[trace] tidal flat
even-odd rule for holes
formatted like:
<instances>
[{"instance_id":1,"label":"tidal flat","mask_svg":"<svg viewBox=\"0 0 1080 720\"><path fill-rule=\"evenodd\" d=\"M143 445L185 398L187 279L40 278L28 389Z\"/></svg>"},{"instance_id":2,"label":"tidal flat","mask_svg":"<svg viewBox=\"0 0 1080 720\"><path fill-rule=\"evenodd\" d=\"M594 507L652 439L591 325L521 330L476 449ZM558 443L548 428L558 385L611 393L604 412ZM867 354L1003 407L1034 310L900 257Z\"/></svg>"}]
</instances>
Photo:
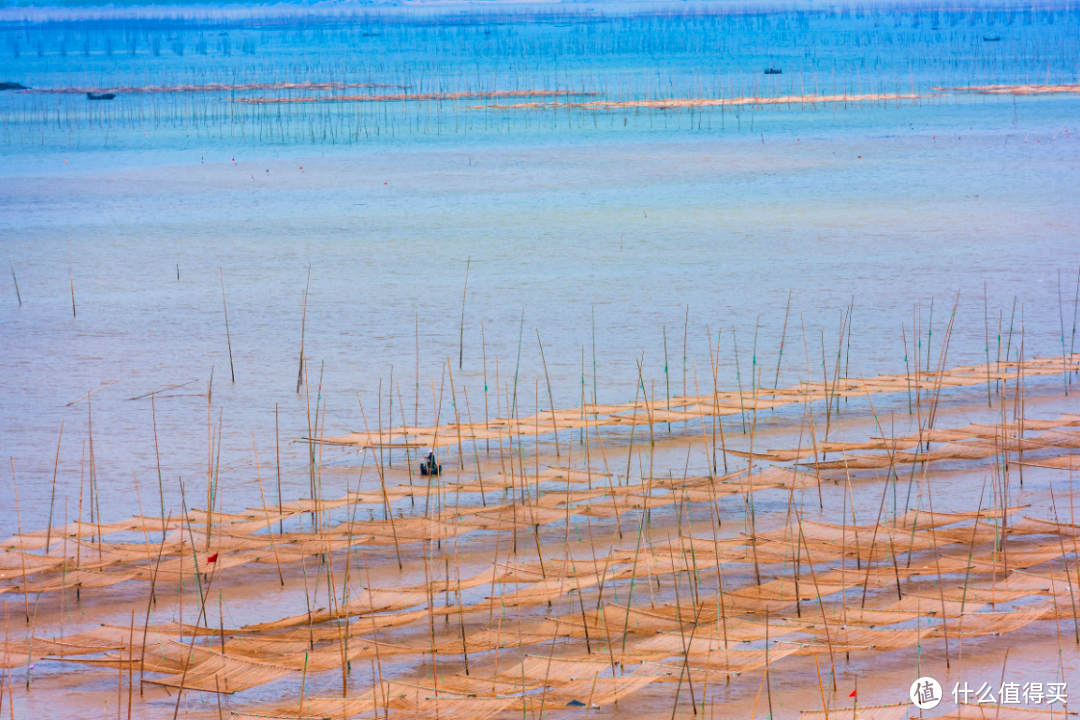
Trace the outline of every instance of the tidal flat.
<instances>
[{"instance_id":1,"label":"tidal flat","mask_svg":"<svg viewBox=\"0 0 1080 720\"><path fill-rule=\"evenodd\" d=\"M1080 532L1074 500L1080 438L1078 311L1080 8L1071 3L691 3L0 6L0 81L19 86L0 91L0 237L7 266L0 297L0 599L4 616L0 709L15 718L693 718L1065 718L1061 694L1080 693ZM918 677L937 679L944 701L923 711L908 696Z\"/></svg>"}]
</instances>

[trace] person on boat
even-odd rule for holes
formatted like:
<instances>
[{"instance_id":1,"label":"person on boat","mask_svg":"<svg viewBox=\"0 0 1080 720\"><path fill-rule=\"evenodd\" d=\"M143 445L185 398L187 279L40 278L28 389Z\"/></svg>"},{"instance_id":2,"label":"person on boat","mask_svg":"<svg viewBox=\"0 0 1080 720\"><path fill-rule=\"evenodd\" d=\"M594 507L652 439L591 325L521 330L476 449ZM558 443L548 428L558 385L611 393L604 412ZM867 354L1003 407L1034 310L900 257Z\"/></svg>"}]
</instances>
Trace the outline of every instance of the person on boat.
<instances>
[{"instance_id":1,"label":"person on boat","mask_svg":"<svg viewBox=\"0 0 1080 720\"><path fill-rule=\"evenodd\" d=\"M426 458L421 462L420 467L421 476L437 476L441 475L441 464L437 463L436 459L433 452L429 452Z\"/></svg>"}]
</instances>

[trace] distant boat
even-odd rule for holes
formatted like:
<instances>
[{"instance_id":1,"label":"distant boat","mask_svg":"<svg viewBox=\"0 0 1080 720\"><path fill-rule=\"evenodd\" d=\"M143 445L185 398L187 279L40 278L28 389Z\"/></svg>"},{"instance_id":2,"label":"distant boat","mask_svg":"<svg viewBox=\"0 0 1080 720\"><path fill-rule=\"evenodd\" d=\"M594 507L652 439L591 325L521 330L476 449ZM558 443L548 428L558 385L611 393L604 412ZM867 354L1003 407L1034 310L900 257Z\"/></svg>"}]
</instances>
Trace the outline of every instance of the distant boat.
<instances>
[{"instance_id":1,"label":"distant boat","mask_svg":"<svg viewBox=\"0 0 1080 720\"><path fill-rule=\"evenodd\" d=\"M19 83L14 82L0 82L0 91L9 90L22 90L29 89Z\"/></svg>"},{"instance_id":2,"label":"distant boat","mask_svg":"<svg viewBox=\"0 0 1080 720\"><path fill-rule=\"evenodd\" d=\"M112 100L117 96L113 93L96 94L88 91L87 96L88 100Z\"/></svg>"},{"instance_id":3,"label":"distant boat","mask_svg":"<svg viewBox=\"0 0 1080 720\"><path fill-rule=\"evenodd\" d=\"M771 75L775 75L782 74L783 70L771 67L764 70L764 74Z\"/></svg>"},{"instance_id":4,"label":"distant boat","mask_svg":"<svg viewBox=\"0 0 1080 720\"><path fill-rule=\"evenodd\" d=\"M1001 40L1001 36L989 37L984 36L983 39L984 42L1000 42Z\"/></svg>"}]
</instances>

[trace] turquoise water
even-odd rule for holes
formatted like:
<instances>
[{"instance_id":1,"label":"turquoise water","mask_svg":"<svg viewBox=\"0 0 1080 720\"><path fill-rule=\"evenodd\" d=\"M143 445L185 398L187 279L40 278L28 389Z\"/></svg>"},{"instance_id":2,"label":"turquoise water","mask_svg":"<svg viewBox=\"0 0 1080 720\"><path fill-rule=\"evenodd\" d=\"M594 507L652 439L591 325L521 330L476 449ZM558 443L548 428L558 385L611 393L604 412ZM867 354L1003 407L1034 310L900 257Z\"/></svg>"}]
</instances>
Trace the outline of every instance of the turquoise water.
<instances>
[{"instance_id":1,"label":"turquoise water","mask_svg":"<svg viewBox=\"0 0 1080 720\"><path fill-rule=\"evenodd\" d=\"M480 415L486 363L489 413L496 414L495 359L503 397L516 372L529 408L546 406L540 335L557 406L581 403L583 351L586 399L631 401L640 358L645 379L692 393L694 363L705 385L711 344L725 385L759 372L789 384L819 370L823 342L832 355L844 312L851 306L850 373L902 372L905 346L942 330L959 297L950 362L982 362L999 326L1025 333L1027 356L1059 353L1070 342L1076 272L1077 94L1020 97L929 93L930 87L1024 81L1075 82L1077 11L1071 7L1023 11L875 7L823 10L758 7L752 15L704 5L682 14L669 8L517 11L284 15L284 11L207 9L188 21L155 19L164 11L1 10L2 75L36 89L219 82L348 81L406 85L410 92L462 89L578 89L613 98L773 95L807 87L915 91L921 100L688 110L470 110L464 105L504 100L241 105L230 92L121 93L114 102L91 102L76 94L1 93L0 235L23 300L8 277L0 319L5 357L0 438L28 487L51 479L56 436L66 422L57 487L74 498L90 422L84 394L112 382L93 397L96 462L120 513L132 471L157 474L148 403L125 398L195 379L157 407L166 475L193 474L205 459L207 382L229 428L222 446L246 463L252 430L270 443L277 403L283 439L306 434L306 397L296 393L304 291L311 273L304 341L312 389L321 375L330 406L327 433L361 428L357 392L370 420L394 368L394 424L432 421L431 383L442 386L447 358ZM48 496L28 489L21 501L26 524L45 524ZM232 380L221 298L225 282L236 384ZM314 90L240 92L244 97L310 95ZM785 316L789 352L775 375ZM16 518L3 512L0 534L13 531ZM783 65L783 76L761 74L767 65Z\"/></svg>"},{"instance_id":2,"label":"turquoise water","mask_svg":"<svg viewBox=\"0 0 1080 720\"><path fill-rule=\"evenodd\" d=\"M28 151L5 171L0 232L18 278L22 308L8 278L0 326L5 348L3 443L29 483L49 481L59 422L67 422L59 483L74 495L88 420L84 393L117 381L93 396L96 461L119 499L130 490L130 468L156 474L149 404L125 399L191 379L198 383L177 393L204 394L212 371L214 400L237 431L224 445L237 459L249 457L249 428L272 443L274 404L280 404L282 438L306 434L306 398L296 392L304 288L311 270L305 341L310 374L323 373L330 433L363 427L354 392L360 392L370 423L382 378L384 403L394 367L396 425L402 406L422 423L433 418L430 382L440 386L447 358L479 414L486 350L490 413L495 414L495 358L504 397L517 365L528 408L547 406L537 332L543 342L557 406L579 404L584 350L587 397L611 402L633 399L638 357L647 382L670 380L682 393L684 332L690 393L695 362L703 384L719 331L720 384L730 388L736 380L734 341L738 341L743 382L752 371L755 328L759 369L774 374L789 289L792 297L782 383L819 373L823 341L833 355L843 314L852 302L851 373L903 372L905 334L913 344L913 312L921 302L921 337L936 364L941 333L960 293L950 363L984 361L988 316L993 358L999 323L1025 331L1026 355L1061 353L1061 317L1069 344L1075 273L1077 150L1057 128L1071 119L1075 100L1031 100L1015 126L1011 108L969 106L852 112L847 126L816 129L780 115L763 137L698 131L614 138L584 131L574 136L390 143L354 149L264 148L230 158L194 150L155 151L146 163L136 150ZM163 456L170 475L196 472L205 455L206 397L177 397L157 402ZM23 516L43 520L49 498L32 494L23 500ZM236 383L231 382L221 291L225 282ZM469 266L462 350L459 340L466 262ZM302 492L307 472L297 472L295 492ZM78 316L71 317L72 279Z\"/></svg>"},{"instance_id":3,"label":"turquoise water","mask_svg":"<svg viewBox=\"0 0 1080 720\"><path fill-rule=\"evenodd\" d=\"M758 4L682 4L518 7L493 4L485 8L367 9L350 6L247 6L108 9L0 8L0 55L5 78L41 92L6 94L2 109L4 144L98 145L109 132L113 149L146 142L169 148L193 137L199 147L372 144L393 138L439 135L559 133L592 127L636 133L644 130L743 127L763 108L670 112L517 109L509 112L495 107L544 100L560 102L874 94L916 94L919 107L958 101L937 90L983 84L1077 83L1079 11L1067 4L1019 10L991 5L979 9L921 4L816 6L809 2L790 6ZM89 103L81 93L57 94L48 91L208 85L214 82L235 87L217 92L123 92L111 103ZM302 98L329 99L356 94L405 95L399 102L248 103ZM337 89L235 88L246 84L338 83ZM508 91L527 94L517 98L475 98L475 94ZM779 112L805 111L803 103L781 107Z\"/></svg>"},{"instance_id":4,"label":"turquoise water","mask_svg":"<svg viewBox=\"0 0 1080 720\"><path fill-rule=\"evenodd\" d=\"M8 266L0 285L0 448L19 479L18 514L9 469L0 480L0 537L75 518L94 467L102 521L203 505L209 434L220 441L221 508L262 507L252 441L257 442L268 502L276 502L275 463L280 453L283 501L309 495L308 408L318 408L327 435L394 424L431 424L443 399L442 419L503 415L516 387L518 411L635 400L639 372L650 398L707 392L714 357L721 389L831 378L839 349L851 377L937 365L950 315L956 313L946 366L1011 357L1056 355L1075 347L1079 222L1078 92L1019 96L937 91L976 84L1077 83L1080 13L1068 3L1023 10L919 5L824 6L810 2L787 6L708 4L485 7L214 6L0 8L0 81L21 82L35 92L0 92L0 240ZM911 94L908 98L684 109L493 106L517 103L832 94ZM295 575L287 591L255 573L235 583L228 626L303 611ZM989 471L971 462L944 470L933 490L937 510L971 510ZM841 669L870 701L895 701L891 679L908 673L908 654ZM19 716L80 716L74 702L53 703L65 668L42 663L39 689L19 697ZM701 429L676 425L655 456L661 470L704 474L708 458L685 450ZM114 101L88 101L84 89L287 83L368 84L373 88L120 91ZM84 600L93 621L128 623L126 602L145 607L145 587L133 584ZM1061 376L1030 382L1029 417L1075 412L1075 390L1061 399ZM794 717L817 681L802 667L774 678L780 717ZM338 498L359 475L359 454L323 451L324 496ZM765 447L793 447L801 441L800 407L761 416ZM977 389L948 393L942 425L995 420ZM1057 672L1045 626L1008 659L1039 678ZM886 433L915 430L905 395L873 399ZM1064 482L1058 473L1029 469L1019 499L1047 517L1046 481ZM863 402L843 407L844 440L878 433ZM250 104L236 101L363 94L405 94L394 100ZM850 495L862 520L877 513L882 484L869 480ZM748 717L757 679L712 691ZM87 707L112 701L112 671L80 686ZM788 500L779 493L759 500L763 524L783 522ZM421 93L498 92L557 93L517 97L410 98ZM237 708L283 696L279 684L237 696ZM844 489L827 483L821 520L835 520ZM173 701L149 692L144 716L172 717ZM661 692L623 707L622 715L671 706ZM723 506L725 529L741 528L743 507L736 500ZM731 447L747 448L739 417L726 420ZM988 680L999 677L1001 661L965 661ZM308 679L308 691L337 692L326 673ZM188 694L196 715L217 716L211 701ZM625 453L626 433L613 428L603 442ZM395 456L388 483L407 482L403 459ZM66 609L46 600L41 611L57 622ZM886 512L905 511L895 485ZM307 382L297 386L302 341ZM375 568L387 572L389 559L370 553ZM157 619L176 615L165 597Z\"/></svg>"}]
</instances>

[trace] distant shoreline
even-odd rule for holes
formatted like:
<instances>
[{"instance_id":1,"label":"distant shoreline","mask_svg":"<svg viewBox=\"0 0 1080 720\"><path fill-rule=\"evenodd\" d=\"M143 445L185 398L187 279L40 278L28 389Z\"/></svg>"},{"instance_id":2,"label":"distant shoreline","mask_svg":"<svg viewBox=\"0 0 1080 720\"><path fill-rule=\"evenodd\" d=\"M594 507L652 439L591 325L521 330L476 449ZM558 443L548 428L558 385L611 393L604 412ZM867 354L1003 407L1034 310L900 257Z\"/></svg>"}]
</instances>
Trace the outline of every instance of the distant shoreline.
<instances>
[{"instance_id":1,"label":"distant shoreline","mask_svg":"<svg viewBox=\"0 0 1080 720\"><path fill-rule=\"evenodd\" d=\"M224 0L217 3L193 3L85 2L79 5L21 2L17 5L0 2L0 26L9 23L41 23L104 20L242 21L251 20L262 22L303 18L334 20L378 20L383 22L415 20L418 15L469 16L491 22L517 15L537 14L564 21L567 17L578 16L583 20L592 15L603 17L675 12L680 15L709 14L781 13L795 10L832 13L848 4L815 0L658 0L590 0L583 2L560 0L531 0L524 2L501 0L384 0L332 2L248 3L241 0ZM932 3L925 0L901 0L897 2L871 0L860 4L867 8L879 5L891 11L903 8L926 10L964 10L969 5L953 0ZM1022 7L1037 10L1073 7L1067 0L1045 0ZM1014 2L986 3L981 9L1019 10ZM531 21L544 21L541 16Z\"/></svg>"}]
</instances>

